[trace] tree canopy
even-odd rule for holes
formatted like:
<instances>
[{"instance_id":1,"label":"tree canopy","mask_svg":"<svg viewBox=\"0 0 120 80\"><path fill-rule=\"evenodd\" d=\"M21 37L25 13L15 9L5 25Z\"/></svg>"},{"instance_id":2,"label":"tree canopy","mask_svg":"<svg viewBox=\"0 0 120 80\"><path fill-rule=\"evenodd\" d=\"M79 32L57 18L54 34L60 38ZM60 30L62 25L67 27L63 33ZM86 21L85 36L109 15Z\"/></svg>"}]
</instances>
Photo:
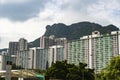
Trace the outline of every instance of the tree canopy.
<instances>
[{"instance_id":1,"label":"tree canopy","mask_svg":"<svg viewBox=\"0 0 120 80\"><path fill-rule=\"evenodd\" d=\"M80 65L68 64L67 61L64 61L60 62L62 61L58 61L55 63L49 68L48 69L46 72L45 76L46 80L52 79L56 79L69 80L83 80L81 79L86 80L94 80L94 70L92 69L86 68L87 64L81 63L78 64Z\"/></svg>"},{"instance_id":2,"label":"tree canopy","mask_svg":"<svg viewBox=\"0 0 120 80\"><path fill-rule=\"evenodd\" d=\"M101 71L101 73L99 75L99 79L102 80L120 80L120 56L116 56L118 57L115 57L111 60L109 65L107 66L106 70Z\"/></svg>"}]
</instances>

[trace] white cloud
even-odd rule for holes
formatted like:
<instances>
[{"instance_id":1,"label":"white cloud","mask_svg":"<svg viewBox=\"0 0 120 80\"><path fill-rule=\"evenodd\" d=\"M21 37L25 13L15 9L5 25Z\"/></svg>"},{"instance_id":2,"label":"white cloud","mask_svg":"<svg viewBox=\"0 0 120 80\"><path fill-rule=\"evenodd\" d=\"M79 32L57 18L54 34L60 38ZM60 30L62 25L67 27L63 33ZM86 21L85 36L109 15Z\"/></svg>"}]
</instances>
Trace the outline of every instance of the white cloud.
<instances>
[{"instance_id":1,"label":"white cloud","mask_svg":"<svg viewBox=\"0 0 120 80\"><path fill-rule=\"evenodd\" d=\"M45 31L45 27L44 22L38 21L40 20L35 20L35 18L30 20L29 20L22 23L23 22L14 22L14 23L6 19L0 19L0 23L1 27L0 32L1 41L0 44L0 48L7 47L8 47L9 40L10 41L18 41L19 39L19 38L23 37L27 39L28 41L32 41L41 36L42 36Z\"/></svg>"},{"instance_id":2,"label":"white cloud","mask_svg":"<svg viewBox=\"0 0 120 80\"><path fill-rule=\"evenodd\" d=\"M0 48L7 47L9 41L18 41L19 38L24 37L29 41L32 41L37 38L44 34L46 25L50 25L56 23L64 23L68 25L74 23L82 21L86 21L95 22L100 24L105 25L113 24L118 26L119 27L120 27L120 23L119 25L120 19L120 4L119 0L84 0L73 0L75 1L69 0L53 0L50 2L46 2L45 7L44 5L44 10L40 11L38 15L34 17L30 18L27 20L23 22L14 22L4 18L5 19L0 19L0 25L1 29L0 30L0 35L2 43L1 41L0 44ZM12 0L11 2L17 1L15 2L23 1L21 0ZM7 3L8 0L4 0L4 3ZM28 0L25 0L22 2L26 1L30 1ZM23 13L22 15L24 15Z\"/></svg>"},{"instance_id":3,"label":"white cloud","mask_svg":"<svg viewBox=\"0 0 120 80\"><path fill-rule=\"evenodd\" d=\"M107 1L109 0L103 1L105 0L101 0L96 3L92 5L88 8L89 16L93 18L93 20L99 21L101 24L113 24L117 26L120 26L119 24L120 20L119 18L120 16L120 3L116 2L119 0L111 0Z\"/></svg>"}]
</instances>

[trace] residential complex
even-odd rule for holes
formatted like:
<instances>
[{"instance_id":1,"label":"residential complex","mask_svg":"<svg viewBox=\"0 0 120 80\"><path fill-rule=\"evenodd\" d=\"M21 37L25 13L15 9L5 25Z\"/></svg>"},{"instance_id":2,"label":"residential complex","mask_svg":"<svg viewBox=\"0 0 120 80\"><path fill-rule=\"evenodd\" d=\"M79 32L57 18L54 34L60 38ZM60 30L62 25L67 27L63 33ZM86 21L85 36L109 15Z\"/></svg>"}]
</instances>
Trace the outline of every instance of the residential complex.
<instances>
[{"instance_id":1,"label":"residential complex","mask_svg":"<svg viewBox=\"0 0 120 80\"><path fill-rule=\"evenodd\" d=\"M90 34L92 35L87 35L79 38L78 40L74 40L70 41L65 38L57 38L53 35L52 35L48 37L44 36L40 37L40 47L38 47L28 48L28 44L26 39L22 38L17 42L10 42L9 45L9 53L13 60L12 61L18 65L26 69L42 69L44 70L51 66L51 65L57 61L60 61L67 60L68 63L79 65L79 62L87 63L88 66L87 67L94 69L95 69L96 72L98 72L101 70L106 68L112 58L119 55L120 53L120 31L114 31L110 33L106 34L100 34L100 32L99 31L95 31ZM13 56L14 55L16 56Z\"/></svg>"},{"instance_id":2,"label":"residential complex","mask_svg":"<svg viewBox=\"0 0 120 80\"><path fill-rule=\"evenodd\" d=\"M69 61L70 60L69 62L71 63L78 64L80 62L88 63L87 64L89 68L91 68L95 69L96 72L98 72L102 69L105 69L106 67L109 63L112 58L118 55L119 55L120 51L119 53L120 48L119 50L120 45L119 47L120 41L119 43L120 39L120 32L118 31L111 32L110 34L106 34L102 35L97 31L95 31L91 34L93 35L84 36L82 37L78 40L73 41L69 42L70 52L69 59L70 57Z\"/></svg>"}]
</instances>

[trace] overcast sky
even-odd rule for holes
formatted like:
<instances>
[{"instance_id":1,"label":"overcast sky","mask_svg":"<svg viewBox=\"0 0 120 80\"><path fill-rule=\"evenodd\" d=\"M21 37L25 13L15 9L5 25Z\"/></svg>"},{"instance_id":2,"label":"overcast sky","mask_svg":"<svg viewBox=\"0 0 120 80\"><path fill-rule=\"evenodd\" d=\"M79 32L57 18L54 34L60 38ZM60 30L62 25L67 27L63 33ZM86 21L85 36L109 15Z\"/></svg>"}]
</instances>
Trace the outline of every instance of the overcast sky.
<instances>
[{"instance_id":1,"label":"overcast sky","mask_svg":"<svg viewBox=\"0 0 120 80\"><path fill-rule=\"evenodd\" d=\"M106 25L113 24L120 28L120 0L0 0L0 48L7 48L8 46L9 41L18 41L20 37L25 38L29 41L28 42L32 41L41 36L44 34L46 25L51 25L55 23L64 23L68 25L79 22L84 21L88 21L97 23L102 25Z\"/></svg>"}]
</instances>

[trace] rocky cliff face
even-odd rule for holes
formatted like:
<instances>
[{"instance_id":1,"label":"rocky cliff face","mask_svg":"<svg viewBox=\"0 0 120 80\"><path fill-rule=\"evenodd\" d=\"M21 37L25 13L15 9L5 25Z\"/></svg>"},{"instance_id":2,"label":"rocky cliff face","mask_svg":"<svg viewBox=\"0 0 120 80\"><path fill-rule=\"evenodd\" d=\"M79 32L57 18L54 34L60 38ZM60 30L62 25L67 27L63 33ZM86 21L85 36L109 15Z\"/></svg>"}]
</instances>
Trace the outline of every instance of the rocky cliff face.
<instances>
[{"instance_id":1,"label":"rocky cliff face","mask_svg":"<svg viewBox=\"0 0 120 80\"><path fill-rule=\"evenodd\" d=\"M51 35L55 35L56 38L62 37L66 37L66 38L71 40L75 39L79 39L81 37L85 35L91 35L93 31L97 30L98 31L102 34L109 33L112 31L116 31L119 30L116 26L112 25L104 26L99 25L99 24L87 22L79 22L81 23L76 23L71 25L67 25L60 23L51 25L50 27L50 25L46 26L46 31L44 35L44 36L48 36L49 37Z\"/></svg>"}]
</instances>

